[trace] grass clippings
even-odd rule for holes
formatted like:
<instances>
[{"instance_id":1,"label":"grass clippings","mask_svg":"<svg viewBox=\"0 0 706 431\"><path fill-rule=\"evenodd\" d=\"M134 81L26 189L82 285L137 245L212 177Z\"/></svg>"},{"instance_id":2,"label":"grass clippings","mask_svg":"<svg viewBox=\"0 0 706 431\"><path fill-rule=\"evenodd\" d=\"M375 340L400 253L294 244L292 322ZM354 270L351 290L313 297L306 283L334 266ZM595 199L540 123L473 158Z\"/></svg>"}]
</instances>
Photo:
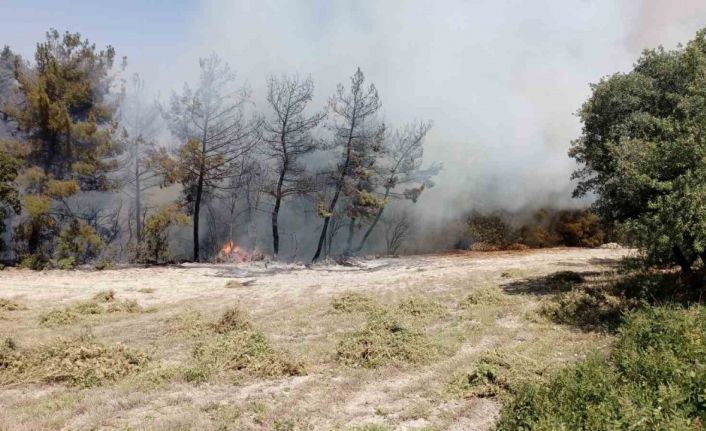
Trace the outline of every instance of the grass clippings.
<instances>
[{"instance_id":1,"label":"grass clippings","mask_svg":"<svg viewBox=\"0 0 706 431\"><path fill-rule=\"evenodd\" d=\"M336 359L343 364L356 367L373 368L394 363L402 363L417 364L426 363L438 354L438 346L434 345L424 333L406 324L397 316L387 310L378 310L369 314L364 328L345 334L338 344L336 352Z\"/></svg>"},{"instance_id":2,"label":"grass clippings","mask_svg":"<svg viewBox=\"0 0 706 431\"><path fill-rule=\"evenodd\" d=\"M115 382L127 376L137 373L147 365L149 359L144 353L121 345L105 345L96 341L93 337L85 335L74 339L59 339L49 344L31 349L19 349L15 343L6 341L0 347L0 386L15 384L42 383L62 383L79 387L93 387Z\"/></svg>"},{"instance_id":3,"label":"grass clippings","mask_svg":"<svg viewBox=\"0 0 706 431\"><path fill-rule=\"evenodd\" d=\"M365 294L354 292L347 292L339 296L332 298L331 305L335 311L344 313L363 312L369 312L379 307L378 303L370 296Z\"/></svg>"}]
</instances>

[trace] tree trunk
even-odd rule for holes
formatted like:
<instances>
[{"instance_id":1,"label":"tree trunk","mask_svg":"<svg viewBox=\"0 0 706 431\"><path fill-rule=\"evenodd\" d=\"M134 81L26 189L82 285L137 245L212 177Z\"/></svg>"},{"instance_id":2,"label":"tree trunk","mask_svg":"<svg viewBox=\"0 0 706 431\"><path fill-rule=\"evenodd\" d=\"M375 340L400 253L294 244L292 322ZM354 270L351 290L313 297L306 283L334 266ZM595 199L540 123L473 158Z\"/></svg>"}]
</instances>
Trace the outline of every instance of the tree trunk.
<instances>
[{"instance_id":1,"label":"tree trunk","mask_svg":"<svg viewBox=\"0 0 706 431\"><path fill-rule=\"evenodd\" d=\"M139 159L136 154L135 163L135 214L136 232L136 236L137 244L141 244L142 240L141 210L141 188L139 166Z\"/></svg>"},{"instance_id":2,"label":"tree trunk","mask_svg":"<svg viewBox=\"0 0 706 431\"><path fill-rule=\"evenodd\" d=\"M379 221L385 208L384 206L379 209L377 214L361 239L358 245L354 251L354 253L359 253L362 249L365 243L369 237ZM384 198L385 202L389 196L391 188L387 187L385 193Z\"/></svg>"},{"instance_id":3,"label":"tree trunk","mask_svg":"<svg viewBox=\"0 0 706 431\"><path fill-rule=\"evenodd\" d=\"M285 161L282 168L279 178L276 191L276 198L275 203L272 214L272 222L273 244L273 250L275 259L278 255L279 249L278 216L281 204L282 196L282 188L285 175L287 168L287 162Z\"/></svg>"},{"instance_id":4,"label":"tree trunk","mask_svg":"<svg viewBox=\"0 0 706 431\"><path fill-rule=\"evenodd\" d=\"M692 269L691 268L691 262L685 256L679 247L675 245L673 248L673 252L677 263L681 268L682 272L685 274L690 274Z\"/></svg>"},{"instance_id":5,"label":"tree trunk","mask_svg":"<svg viewBox=\"0 0 706 431\"><path fill-rule=\"evenodd\" d=\"M356 219L356 217L351 217L350 222L348 228L348 234L345 255L351 255L352 253L352 244L354 235L354 231Z\"/></svg>"},{"instance_id":6,"label":"tree trunk","mask_svg":"<svg viewBox=\"0 0 706 431\"><path fill-rule=\"evenodd\" d=\"M200 206L202 197L204 176L202 167L199 172L199 176L198 180L196 193L194 201L193 226L193 262L199 262L200 259L199 254L199 226Z\"/></svg>"}]
</instances>

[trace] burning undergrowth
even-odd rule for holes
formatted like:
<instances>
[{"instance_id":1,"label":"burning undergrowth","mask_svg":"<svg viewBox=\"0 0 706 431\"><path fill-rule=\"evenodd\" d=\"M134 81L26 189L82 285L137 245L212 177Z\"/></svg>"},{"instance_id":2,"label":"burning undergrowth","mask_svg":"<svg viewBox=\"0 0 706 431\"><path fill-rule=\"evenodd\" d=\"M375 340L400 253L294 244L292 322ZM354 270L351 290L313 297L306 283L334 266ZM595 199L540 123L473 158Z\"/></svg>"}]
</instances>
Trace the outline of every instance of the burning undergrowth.
<instances>
[{"instance_id":1,"label":"burning undergrowth","mask_svg":"<svg viewBox=\"0 0 706 431\"><path fill-rule=\"evenodd\" d=\"M257 250L249 251L243 248L232 240L228 240L222 247L214 259L216 263L241 263L255 261L261 261L265 259L265 254Z\"/></svg>"},{"instance_id":2,"label":"burning undergrowth","mask_svg":"<svg viewBox=\"0 0 706 431\"><path fill-rule=\"evenodd\" d=\"M0 386L33 383L62 383L79 387L93 387L116 382L128 376L142 371L149 362L148 356L141 352L119 344L109 345L102 344L89 335L83 335L73 339L59 339L49 344L30 349L21 349L9 338L0 345Z\"/></svg>"}]
</instances>

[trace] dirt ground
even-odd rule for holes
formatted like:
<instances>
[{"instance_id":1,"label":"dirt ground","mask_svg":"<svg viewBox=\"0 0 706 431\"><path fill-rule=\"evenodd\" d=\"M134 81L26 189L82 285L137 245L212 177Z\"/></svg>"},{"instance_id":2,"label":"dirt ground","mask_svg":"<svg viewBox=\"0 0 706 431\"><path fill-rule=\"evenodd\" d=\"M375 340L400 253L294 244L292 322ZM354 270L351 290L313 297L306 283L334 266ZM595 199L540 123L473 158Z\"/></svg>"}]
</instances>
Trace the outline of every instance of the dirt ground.
<instances>
[{"instance_id":1,"label":"dirt ground","mask_svg":"<svg viewBox=\"0 0 706 431\"><path fill-rule=\"evenodd\" d=\"M250 314L253 324L277 346L305 364L305 375L271 379L248 377L234 381L211 379L198 384L176 377L150 385L140 374L112 384L83 389L61 384L14 384L0 387L0 430L129 430L294 430L367 429L483 430L491 428L502 404L502 396L468 396L450 390L454 377L472 371L481 357L491 351L526 359L547 369L581 357L593 349L602 349L610 345L611 336L558 325L537 318L532 311L543 297L516 287L525 282L565 270L589 274L611 272L618 260L630 253L624 250L559 248L529 251L480 253L468 252L395 258L360 259L347 266L326 263L307 268L303 265L256 262L235 265L187 264L179 266L88 271L40 271L6 269L0 272L0 297L21 303L26 309L9 312L0 319L0 339L11 338L22 348L32 348L60 337L71 337L89 331L104 344L120 343L147 353L154 363L177 366L189 362L197 338L185 331L170 331L170 325L181 316L186 325L198 325L199 319L216 320L227 307L237 305ZM336 346L343 335L364 325L364 315L335 313L330 300L345 292L362 292L391 307L406 298L423 297L441 303L445 313L418 323L428 336L442 347L442 353L426 364L393 364L375 368L359 368L341 364L336 358ZM148 312L90 316L67 326L46 327L39 324L40 317L49 311L64 308L106 290L114 290L116 298L135 300ZM473 289L498 289L508 300L468 307L458 306ZM240 287L225 288L227 281L238 280Z\"/></svg>"}]
</instances>

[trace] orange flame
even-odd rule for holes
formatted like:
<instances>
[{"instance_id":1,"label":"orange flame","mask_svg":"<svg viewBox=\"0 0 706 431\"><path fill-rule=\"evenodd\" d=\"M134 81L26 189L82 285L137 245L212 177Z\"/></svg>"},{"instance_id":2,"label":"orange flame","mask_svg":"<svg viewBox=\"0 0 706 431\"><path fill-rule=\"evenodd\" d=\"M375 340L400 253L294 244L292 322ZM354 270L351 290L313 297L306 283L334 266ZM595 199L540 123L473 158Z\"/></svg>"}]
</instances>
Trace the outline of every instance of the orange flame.
<instances>
[{"instance_id":1,"label":"orange flame","mask_svg":"<svg viewBox=\"0 0 706 431\"><path fill-rule=\"evenodd\" d=\"M221 254L225 255L238 254L241 252L241 248L231 240L230 240L224 244L221 249Z\"/></svg>"},{"instance_id":2,"label":"orange flame","mask_svg":"<svg viewBox=\"0 0 706 431\"><path fill-rule=\"evenodd\" d=\"M222 246L216 260L222 262L233 262L240 263L249 261L254 260L259 260L260 254L254 254L242 249L242 248L231 240L229 240Z\"/></svg>"}]
</instances>

